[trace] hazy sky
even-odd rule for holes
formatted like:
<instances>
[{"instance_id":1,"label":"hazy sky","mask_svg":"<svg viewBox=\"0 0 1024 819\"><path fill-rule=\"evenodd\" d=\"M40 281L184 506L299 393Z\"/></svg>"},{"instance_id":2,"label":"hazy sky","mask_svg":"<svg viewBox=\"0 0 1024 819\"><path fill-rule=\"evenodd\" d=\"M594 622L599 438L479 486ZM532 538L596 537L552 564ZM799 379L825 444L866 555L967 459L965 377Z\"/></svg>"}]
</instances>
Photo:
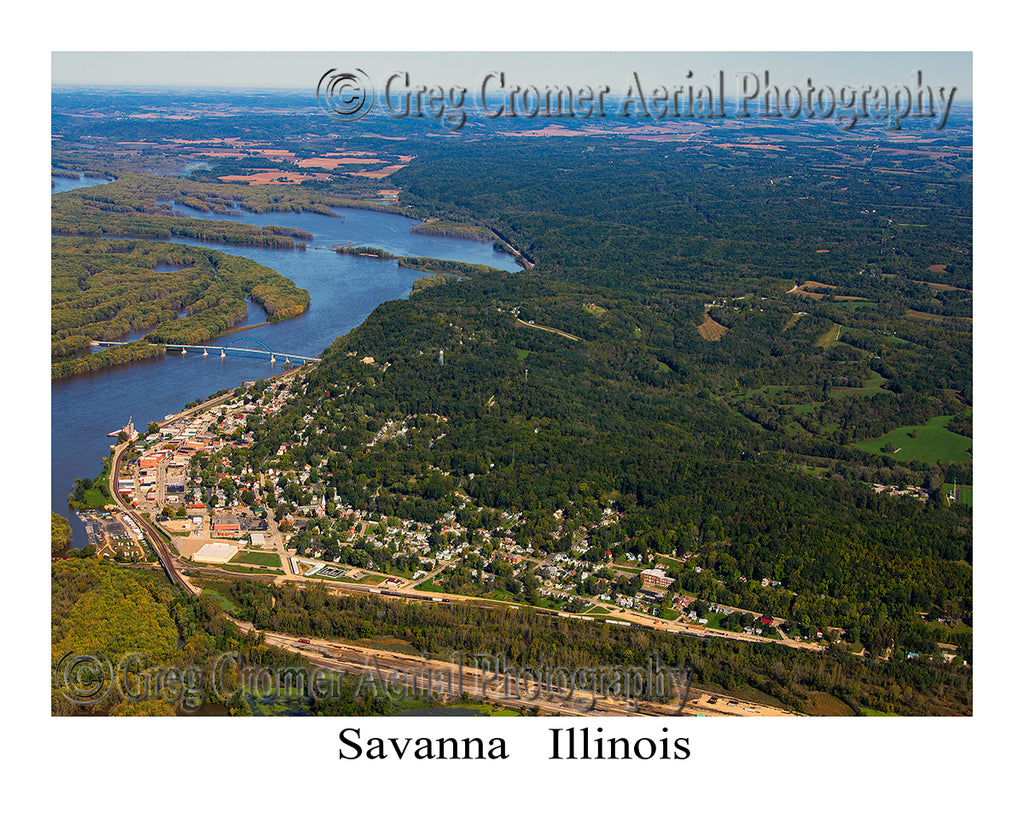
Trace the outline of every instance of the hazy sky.
<instances>
[{"instance_id":1,"label":"hazy sky","mask_svg":"<svg viewBox=\"0 0 1024 819\"><path fill-rule=\"evenodd\" d=\"M805 85L809 78L817 85L907 85L920 69L924 85L957 87L957 100L972 97L972 56L970 52L629 52L356 52L56 52L52 53L52 83L59 84L274 87L312 89L327 69L363 69L379 88L394 71L408 71L412 84L477 86L485 73L504 70L509 84L608 85L615 91L625 91L635 70L643 83L672 85L708 83L720 71L724 72L727 96L738 88L737 73L769 71L771 83Z\"/></svg>"}]
</instances>

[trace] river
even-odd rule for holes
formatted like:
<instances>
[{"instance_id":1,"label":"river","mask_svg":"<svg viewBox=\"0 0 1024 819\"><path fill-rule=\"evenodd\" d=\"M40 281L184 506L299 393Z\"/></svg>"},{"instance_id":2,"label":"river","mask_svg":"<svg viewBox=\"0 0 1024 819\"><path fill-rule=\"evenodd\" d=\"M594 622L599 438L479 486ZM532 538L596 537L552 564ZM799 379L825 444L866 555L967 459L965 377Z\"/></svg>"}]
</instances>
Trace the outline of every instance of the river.
<instances>
[{"instance_id":1,"label":"river","mask_svg":"<svg viewBox=\"0 0 1024 819\"><path fill-rule=\"evenodd\" d=\"M200 218L234 219L255 225L277 225L305 230L315 235L307 250L281 250L219 245L186 239L177 243L209 247L255 260L279 272L310 292L311 309L301 316L280 323L228 334L210 344L256 338L278 353L319 356L335 338L357 326L383 301L408 297L413 281L424 273L400 269L396 262L336 254L329 246L348 242L382 248L396 255L423 256L485 264L505 270L520 269L510 255L498 253L487 243L418 235L409 231L418 221L392 214L347 209L336 211L341 218L307 213L242 214L230 217L189 212ZM96 477L113 441L106 434L123 426L130 418L142 433L149 423L179 410L187 403L217 391L279 372L283 367L283 356L275 367L265 358L192 354L176 354L72 377L51 384L51 509L68 517L67 495L72 491L75 477ZM72 513L69 518L76 548L86 544L85 528ZM252 303L244 326L265 321L265 313Z\"/></svg>"}]
</instances>

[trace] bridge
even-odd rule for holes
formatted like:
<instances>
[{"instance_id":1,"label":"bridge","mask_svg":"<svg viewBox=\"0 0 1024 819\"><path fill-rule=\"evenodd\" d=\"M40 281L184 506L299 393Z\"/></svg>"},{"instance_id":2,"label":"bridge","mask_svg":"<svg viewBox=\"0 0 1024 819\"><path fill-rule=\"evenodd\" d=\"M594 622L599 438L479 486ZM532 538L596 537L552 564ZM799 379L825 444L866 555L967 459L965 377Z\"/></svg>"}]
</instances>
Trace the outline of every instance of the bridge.
<instances>
[{"instance_id":1,"label":"bridge","mask_svg":"<svg viewBox=\"0 0 1024 819\"><path fill-rule=\"evenodd\" d=\"M253 354L259 356L268 356L270 364L274 364L283 359L285 366L290 365L293 361L302 364L321 361L318 357L312 357L289 353L275 352L259 339L248 337L243 337L234 342L235 346L246 341L259 346L254 349L249 347L233 346L169 344L162 344L147 342L156 346L164 346L167 351L175 351L180 350L181 355L186 355L190 352L201 352L202 357L208 357L211 351L222 358L226 358L228 354ZM101 347L120 346L130 342L116 341L101 341L93 340L89 343L94 347Z\"/></svg>"}]
</instances>

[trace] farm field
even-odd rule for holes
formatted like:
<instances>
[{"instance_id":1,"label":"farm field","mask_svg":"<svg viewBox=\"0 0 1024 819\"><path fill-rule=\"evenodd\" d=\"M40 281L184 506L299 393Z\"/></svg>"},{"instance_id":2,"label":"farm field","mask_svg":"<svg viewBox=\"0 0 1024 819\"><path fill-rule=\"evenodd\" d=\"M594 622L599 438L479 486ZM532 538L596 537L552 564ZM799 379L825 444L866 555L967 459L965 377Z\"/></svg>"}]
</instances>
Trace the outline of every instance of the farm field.
<instances>
[{"instance_id":1,"label":"farm field","mask_svg":"<svg viewBox=\"0 0 1024 819\"><path fill-rule=\"evenodd\" d=\"M728 332L728 328L712 319L709 315L705 314L705 320L698 328L701 337L709 341L718 341Z\"/></svg>"},{"instance_id":2,"label":"farm field","mask_svg":"<svg viewBox=\"0 0 1024 819\"><path fill-rule=\"evenodd\" d=\"M947 425L952 416L937 416L924 425L897 428L884 436L855 444L859 448L873 453L886 454L897 460L932 462L971 462L972 439L949 431ZM886 451L887 444L891 448Z\"/></svg>"}]
</instances>

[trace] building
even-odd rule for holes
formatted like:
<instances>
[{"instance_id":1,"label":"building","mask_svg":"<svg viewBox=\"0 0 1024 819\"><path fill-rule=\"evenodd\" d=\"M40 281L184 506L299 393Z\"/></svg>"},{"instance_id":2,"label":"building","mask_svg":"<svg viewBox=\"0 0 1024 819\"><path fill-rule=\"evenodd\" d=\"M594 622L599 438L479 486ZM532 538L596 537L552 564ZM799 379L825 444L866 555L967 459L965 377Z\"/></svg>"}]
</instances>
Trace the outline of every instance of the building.
<instances>
[{"instance_id":1,"label":"building","mask_svg":"<svg viewBox=\"0 0 1024 819\"><path fill-rule=\"evenodd\" d=\"M223 564L229 562L235 555L240 548L235 544L229 543L207 543L200 548L193 556L193 560L200 562L219 564Z\"/></svg>"},{"instance_id":2,"label":"building","mask_svg":"<svg viewBox=\"0 0 1024 819\"><path fill-rule=\"evenodd\" d=\"M157 468L164 459L166 453L162 451L158 451L156 452L148 453L142 456L139 461L140 469L144 469Z\"/></svg>"},{"instance_id":3,"label":"building","mask_svg":"<svg viewBox=\"0 0 1024 819\"><path fill-rule=\"evenodd\" d=\"M215 535L236 536L240 535L240 526L238 517L233 514L215 514L213 518L213 526L212 530Z\"/></svg>"},{"instance_id":4,"label":"building","mask_svg":"<svg viewBox=\"0 0 1024 819\"><path fill-rule=\"evenodd\" d=\"M640 577L643 582L665 588L669 587L672 584L673 580L670 576L666 574L664 570L655 568L656 569L646 569L640 572Z\"/></svg>"}]
</instances>

